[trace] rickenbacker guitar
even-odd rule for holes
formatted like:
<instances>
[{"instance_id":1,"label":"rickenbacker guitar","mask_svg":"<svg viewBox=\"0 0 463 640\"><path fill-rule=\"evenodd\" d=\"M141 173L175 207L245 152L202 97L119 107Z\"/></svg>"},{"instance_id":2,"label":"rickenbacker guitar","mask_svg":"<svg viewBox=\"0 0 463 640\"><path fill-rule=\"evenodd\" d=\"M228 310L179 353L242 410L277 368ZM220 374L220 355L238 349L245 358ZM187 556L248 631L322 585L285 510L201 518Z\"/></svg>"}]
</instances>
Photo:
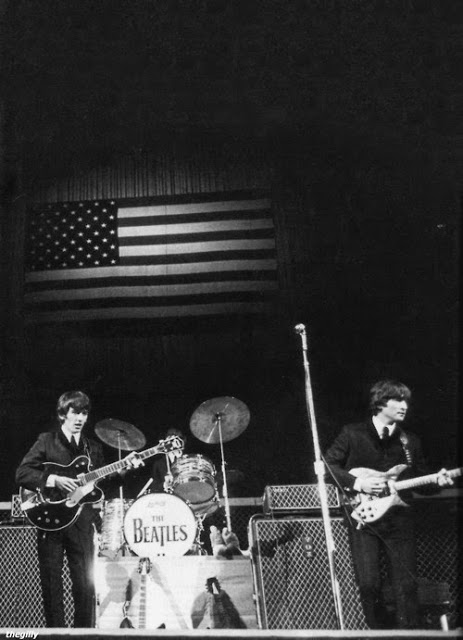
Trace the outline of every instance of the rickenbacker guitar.
<instances>
[{"instance_id":1,"label":"rickenbacker guitar","mask_svg":"<svg viewBox=\"0 0 463 640\"><path fill-rule=\"evenodd\" d=\"M69 526L76 520L85 504L98 502L104 498L102 490L97 487L96 483L106 477L125 468L128 462L124 459L89 472L91 462L87 456L81 455L76 458L67 466L54 463L44 463L44 468L52 474L70 477L78 480L79 485L74 491L65 495L56 488L45 488L43 492L39 490L33 491L21 487L19 492L21 505L21 509L29 522L38 528L47 531L55 531L63 529ZM137 457L143 460L158 454L164 454L183 447L183 441L178 436L172 436L160 441L156 446L137 453Z\"/></svg>"},{"instance_id":2,"label":"rickenbacker guitar","mask_svg":"<svg viewBox=\"0 0 463 640\"><path fill-rule=\"evenodd\" d=\"M363 467L352 469L348 472L359 478L373 477L371 476L379 477L387 481L388 488L380 496L359 492L352 498L351 503L353 510L351 514L354 519L359 522L360 526L364 524L375 522L384 516L388 510L394 506L410 506L400 497L399 492L412 489L424 485L437 483L437 473L419 477L398 481L396 480L408 466L404 464L400 464L393 467L386 472L380 472ZM461 476L463 472L463 468L457 468L447 472L451 478Z\"/></svg>"}]
</instances>

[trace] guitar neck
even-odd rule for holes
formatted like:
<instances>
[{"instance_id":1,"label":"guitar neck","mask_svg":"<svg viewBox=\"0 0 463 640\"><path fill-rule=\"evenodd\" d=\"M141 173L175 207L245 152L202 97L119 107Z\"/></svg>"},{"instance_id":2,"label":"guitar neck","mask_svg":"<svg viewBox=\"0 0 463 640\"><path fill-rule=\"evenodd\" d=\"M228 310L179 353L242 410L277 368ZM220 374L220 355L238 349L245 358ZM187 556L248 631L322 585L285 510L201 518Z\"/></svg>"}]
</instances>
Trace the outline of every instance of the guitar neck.
<instances>
[{"instance_id":1,"label":"guitar neck","mask_svg":"<svg viewBox=\"0 0 463 640\"><path fill-rule=\"evenodd\" d=\"M146 629L146 574L141 576L140 593L139 616L139 629Z\"/></svg>"},{"instance_id":2,"label":"guitar neck","mask_svg":"<svg viewBox=\"0 0 463 640\"><path fill-rule=\"evenodd\" d=\"M110 464L109 464L96 470L93 470L81 476L81 485L99 480L121 470L127 466L127 463L124 459ZM164 449L157 445L137 454L140 459L143 460L159 453L164 453Z\"/></svg>"},{"instance_id":3,"label":"guitar neck","mask_svg":"<svg viewBox=\"0 0 463 640\"><path fill-rule=\"evenodd\" d=\"M401 481L395 482L395 487L398 491L403 490L409 489L430 484L437 484L438 473L428 475ZM448 476L454 478L462 475L463 471L463 468L456 468L458 469L451 470L447 472Z\"/></svg>"}]
</instances>

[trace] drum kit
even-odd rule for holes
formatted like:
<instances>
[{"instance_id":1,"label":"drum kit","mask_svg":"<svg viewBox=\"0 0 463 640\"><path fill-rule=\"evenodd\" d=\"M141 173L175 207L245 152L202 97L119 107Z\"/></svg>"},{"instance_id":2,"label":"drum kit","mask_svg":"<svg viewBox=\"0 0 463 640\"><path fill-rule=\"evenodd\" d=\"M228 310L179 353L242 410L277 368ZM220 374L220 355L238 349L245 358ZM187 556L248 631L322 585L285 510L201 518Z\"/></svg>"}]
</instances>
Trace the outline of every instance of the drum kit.
<instances>
[{"instance_id":1,"label":"drum kit","mask_svg":"<svg viewBox=\"0 0 463 640\"><path fill-rule=\"evenodd\" d=\"M122 485L119 490L119 498L105 501L102 514L102 527L100 539L100 554L112 557L127 551L144 558L154 559L160 556L181 556L187 553L199 555L204 553L201 537L204 519L219 509L219 496L216 470L212 461L200 454L191 455L183 454L170 467L171 481L167 484L164 493L146 493L147 484L135 500L128 500L124 498ZM241 401L229 395L205 401L195 410L190 419L190 430L203 443L220 445L221 465L220 481L227 528L232 530L228 492L228 476L238 473L234 470L227 472L223 444L237 438L248 426L250 419L249 408ZM118 450L118 458L122 460L122 451L137 451L147 443L143 433L132 424L109 418L96 423L95 433L105 444Z\"/></svg>"}]
</instances>

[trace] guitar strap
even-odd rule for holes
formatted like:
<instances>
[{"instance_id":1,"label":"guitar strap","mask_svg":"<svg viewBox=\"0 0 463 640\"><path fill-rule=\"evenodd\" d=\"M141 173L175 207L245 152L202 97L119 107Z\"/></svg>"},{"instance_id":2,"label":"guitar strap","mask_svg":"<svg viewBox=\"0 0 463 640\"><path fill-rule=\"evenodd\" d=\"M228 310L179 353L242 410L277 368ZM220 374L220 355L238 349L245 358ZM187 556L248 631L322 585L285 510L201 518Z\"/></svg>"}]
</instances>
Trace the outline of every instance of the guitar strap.
<instances>
[{"instance_id":1,"label":"guitar strap","mask_svg":"<svg viewBox=\"0 0 463 640\"><path fill-rule=\"evenodd\" d=\"M83 441L84 451L85 455L88 457L89 461L89 470L93 470L93 464L91 456L90 448L88 439L85 437L83 437Z\"/></svg>"},{"instance_id":2,"label":"guitar strap","mask_svg":"<svg viewBox=\"0 0 463 640\"><path fill-rule=\"evenodd\" d=\"M411 468L412 464L412 456L409 444L409 439L406 433L401 429L400 431L400 435L399 436L402 447L406 457L407 463Z\"/></svg>"}]
</instances>

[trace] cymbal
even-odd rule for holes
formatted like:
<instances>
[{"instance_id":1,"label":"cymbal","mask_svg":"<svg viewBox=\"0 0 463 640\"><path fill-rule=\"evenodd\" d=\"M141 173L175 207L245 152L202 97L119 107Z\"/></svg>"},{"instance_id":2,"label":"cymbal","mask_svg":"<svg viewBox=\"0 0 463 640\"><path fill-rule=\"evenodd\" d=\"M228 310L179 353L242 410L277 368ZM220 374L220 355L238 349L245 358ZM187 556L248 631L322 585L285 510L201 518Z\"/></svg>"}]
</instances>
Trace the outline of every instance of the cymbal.
<instances>
[{"instance_id":1,"label":"cymbal","mask_svg":"<svg viewBox=\"0 0 463 640\"><path fill-rule=\"evenodd\" d=\"M109 418L98 422L95 426L95 433L105 444L118 449L130 451L139 449L146 444L146 439L143 433L133 425L116 419Z\"/></svg>"},{"instance_id":2,"label":"cymbal","mask_svg":"<svg viewBox=\"0 0 463 640\"><path fill-rule=\"evenodd\" d=\"M215 444L220 442L219 426L219 416L221 425L222 442L226 442L232 440L237 437L247 428L250 418L250 412L246 405L241 401L233 397L226 396L216 398L203 402L194 412L190 420L190 427L193 434L201 441L211 444Z\"/></svg>"}]
</instances>

